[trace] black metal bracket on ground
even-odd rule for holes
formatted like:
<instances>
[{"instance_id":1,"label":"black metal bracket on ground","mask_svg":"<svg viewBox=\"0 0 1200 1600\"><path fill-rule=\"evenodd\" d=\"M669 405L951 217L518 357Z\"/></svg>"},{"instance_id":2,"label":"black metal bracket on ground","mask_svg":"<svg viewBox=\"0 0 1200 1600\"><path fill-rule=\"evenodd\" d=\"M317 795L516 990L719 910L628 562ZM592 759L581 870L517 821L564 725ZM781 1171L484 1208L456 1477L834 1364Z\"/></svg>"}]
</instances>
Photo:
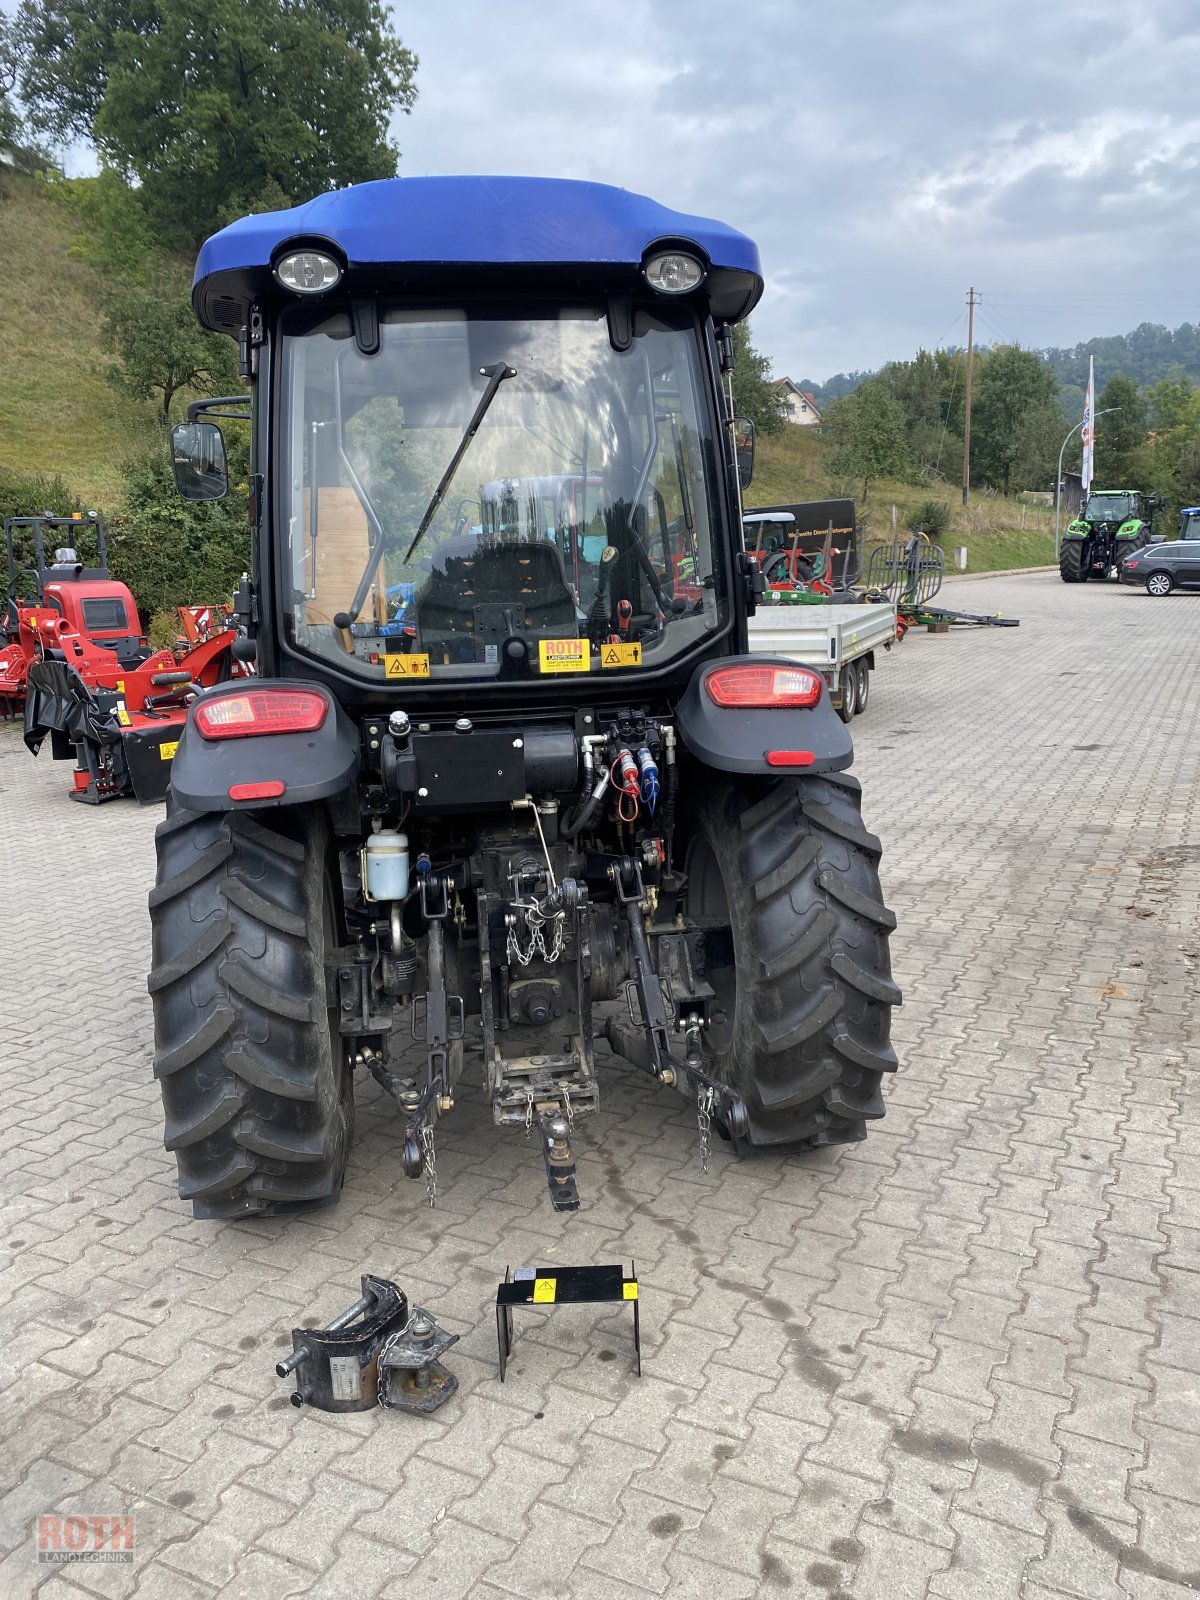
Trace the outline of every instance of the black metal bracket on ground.
<instances>
[{"instance_id":1,"label":"black metal bracket on ground","mask_svg":"<svg viewBox=\"0 0 1200 1600\"><path fill-rule=\"evenodd\" d=\"M507 1267L505 1279L497 1288L496 1313L500 1380L504 1382L513 1341L513 1308L525 1306L546 1307L567 1304L619 1304L632 1302L633 1309L636 1374L641 1377L639 1290L635 1264L631 1263L630 1273L626 1276L622 1265L580 1266L560 1266L518 1269L514 1275Z\"/></svg>"},{"instance_id":2,"label":"black metal bracket on ground","mask_svg":"<svg viewBox=\"0 0 1200 1600\"><path fill-rule=\"evenodd\" d=\"M431 1314L420 1307L414 1307L408 1323L389 1338L379 1358L378 1402L385 1409L398 1409L427 1415L437 1409L458 1390L458 1379L437 1359L460 1337L441 1328Z\"/></svg>"},{"instance_id":3,"label":"black metal bracket on ground","mask_svg":"<svg viewBox=\"0 0 1200 1600\"><path fill-rule=\"evenodd\" d=\"M323 1328L293 1330L293 1354L275 1366L280 1378L298 1372L292 1404L299 1407L307 1404L327 1412L350 1412L371 1409L379 1402L378 1362L380 1349L394 1333L409 1321L407 1297L395 1283L367 1274L361 1277L362 1297Z\"/></svg>"}]
</instances>

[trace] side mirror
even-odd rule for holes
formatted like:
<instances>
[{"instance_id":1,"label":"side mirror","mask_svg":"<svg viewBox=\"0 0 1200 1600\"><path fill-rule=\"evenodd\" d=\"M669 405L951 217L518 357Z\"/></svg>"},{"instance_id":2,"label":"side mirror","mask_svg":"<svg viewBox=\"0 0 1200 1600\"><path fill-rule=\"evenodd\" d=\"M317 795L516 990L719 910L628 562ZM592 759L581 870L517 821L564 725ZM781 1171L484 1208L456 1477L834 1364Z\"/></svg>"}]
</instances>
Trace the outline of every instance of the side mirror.
<instances>
[{"instance_id":1,"label":"side mirror","mask_svg":"<svg viewBox=\"0 0 1200 1600\"><path fill-rule=\"evenodd\" d=\"M184 500L191 502L217 501L229 491L225 445L221 429L217 424L209 422L192 422L175 425L171 433L172 461L177 491Z\"/></svg>"},{"instance_id":2,"label":"side mirror","mask_svg":"<svg viewBox=\"0 0 1200 1600\"><path fill-rule=\"evenodd\" d=\"M733 422L737 471L740 485L744 491L752 482L755 453L756 429L752 420L744 417L735 417Z\"/></svg>"}]
</instances>

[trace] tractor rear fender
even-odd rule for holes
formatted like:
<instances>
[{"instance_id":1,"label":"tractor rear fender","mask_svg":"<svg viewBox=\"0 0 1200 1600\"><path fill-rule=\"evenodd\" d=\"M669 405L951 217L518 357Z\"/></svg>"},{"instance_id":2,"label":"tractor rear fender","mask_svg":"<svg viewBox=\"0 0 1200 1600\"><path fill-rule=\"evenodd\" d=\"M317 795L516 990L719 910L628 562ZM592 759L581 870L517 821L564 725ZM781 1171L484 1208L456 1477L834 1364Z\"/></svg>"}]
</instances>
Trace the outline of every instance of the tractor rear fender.
<instances>
[{"instance_id":1,"label":"tractor rear fender","mask_svg":"<svg viewBox=\"0 0 1200 1600\"><path fill-rule=\"evenodd\" d=\"M178 803L190 811L207 812L301 805L351 792L356 782L359 759L359 739L354 724L324 687L304 680L241 679L217 687L192 703L171 769L171 786ZM329 708L319 729L303 732L278 732L212 739L201 734L195 723L197 709L216 700L261 691L293 692L297 689L312 691L324 698ZM270 792L281 783L281 792Z\"/></svg>"},{"instance_id":2,"label":"tractor rear fender","mask_svg":"<svg viewBox=\"0 0 1200 1600\"><path fill-rule=\"evenodd\" d=\"M703 764L721 771L779 776L839 771L852 765L853 747L849 731L832 707L821 673L811 669L820 684L819 696L811 707L734 707L717 705L706 689L706 681L713 672L737 666L796 669L797 663L786 658L755 655L714 660L698 668L676 709L676 721L683 744Z\"/></svg>"}]
</instances>

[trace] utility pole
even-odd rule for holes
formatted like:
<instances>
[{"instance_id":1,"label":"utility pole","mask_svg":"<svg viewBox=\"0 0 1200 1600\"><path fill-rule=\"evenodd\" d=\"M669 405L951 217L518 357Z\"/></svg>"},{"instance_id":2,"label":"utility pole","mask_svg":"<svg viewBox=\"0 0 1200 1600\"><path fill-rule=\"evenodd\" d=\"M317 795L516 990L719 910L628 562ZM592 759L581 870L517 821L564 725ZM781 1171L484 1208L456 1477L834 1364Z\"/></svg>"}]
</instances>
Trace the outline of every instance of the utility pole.
<instances>
[{"instance_id":1,"label":"utility pole","mask_svg":"<svg viewBox=\"0 0 1200 1600\"><path fill-rule=\"evenodd\" d=\"M975 290L971 286L968 297L968 344L966 370L963 472L963 507L969 504L970 480L970 449L973 359L973 314L977 299Z\"/></svg>"}]
</instances>

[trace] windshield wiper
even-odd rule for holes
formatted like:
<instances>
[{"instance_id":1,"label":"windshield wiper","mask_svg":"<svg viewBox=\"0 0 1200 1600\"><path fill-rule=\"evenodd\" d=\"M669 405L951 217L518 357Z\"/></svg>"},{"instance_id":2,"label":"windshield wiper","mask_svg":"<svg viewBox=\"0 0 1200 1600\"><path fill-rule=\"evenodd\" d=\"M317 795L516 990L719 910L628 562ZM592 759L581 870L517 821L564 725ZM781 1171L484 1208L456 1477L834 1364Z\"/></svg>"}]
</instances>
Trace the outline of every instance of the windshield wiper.
<instances>
[{"instance_id":1,"label":"windshield wiper","mask_svg":"<svg viewBox=\"0 0 1200 1600\"><path fill-rule=\"evenodd\" d=\"M459 444L424 514L404 558L407 564L431 523L462 459L474 438L502 382L506 379L516 376L516 370L502 361L479 370L489 381Z\"/></svg>"},{"instance_id":2,"label":"windshield wiper","mask_svg":"<svg viewBox=\"0 0 1200 1600\"><path fill-rule=\"evenodd\" d=\"M404 558L404 564L408 563L435 516L462 460L477 432L502 382L517 375L516 369L501 361L478 370L489 380L463 435L424 513ZM362 608L385 550L387 541L381 537L372 551L361 579L349 614L351 621L356 620Z\"/></svg>"}]
</instances>

